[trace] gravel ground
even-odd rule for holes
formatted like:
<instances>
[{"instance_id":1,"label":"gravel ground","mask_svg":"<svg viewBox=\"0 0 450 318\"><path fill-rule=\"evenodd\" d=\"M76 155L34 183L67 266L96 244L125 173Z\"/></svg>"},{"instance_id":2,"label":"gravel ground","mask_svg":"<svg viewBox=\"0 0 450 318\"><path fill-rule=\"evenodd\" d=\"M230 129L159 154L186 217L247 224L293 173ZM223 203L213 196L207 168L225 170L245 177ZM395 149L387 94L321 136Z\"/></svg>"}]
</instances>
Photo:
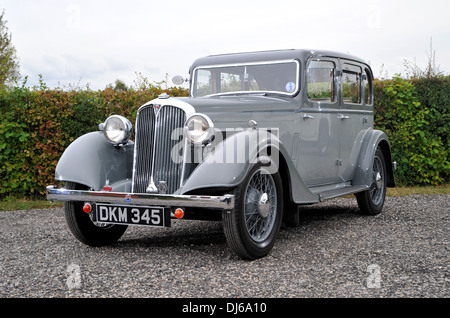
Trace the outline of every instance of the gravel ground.
<instances>
[{"instance_id":1,"label":"gravel ground","mask_svg":"<svg viewBox=\"0 0 450 318\"><path fill-rule=\"evenodd\" d=\"M96 298L111 297L228 298L233 297L254 298L354 297L375 298L406 298L413 297L446 298L450 297L449 280L449 255L450 195L419 196L415 195L406 197L387 197L383 214L373 217L359 215L355 199L342 198L303 208L300 227L294 228L282 228L274 248L267 257L252 262L240 260L228 249L220 222L186 221L175 221L170 229L148 229L140 227L130 227L120 241L113 246L94 248L83 245L73 237L66 226L62 209L0 212L0 298L50 298L55 297Z\"/></svg>"}]
</instances>

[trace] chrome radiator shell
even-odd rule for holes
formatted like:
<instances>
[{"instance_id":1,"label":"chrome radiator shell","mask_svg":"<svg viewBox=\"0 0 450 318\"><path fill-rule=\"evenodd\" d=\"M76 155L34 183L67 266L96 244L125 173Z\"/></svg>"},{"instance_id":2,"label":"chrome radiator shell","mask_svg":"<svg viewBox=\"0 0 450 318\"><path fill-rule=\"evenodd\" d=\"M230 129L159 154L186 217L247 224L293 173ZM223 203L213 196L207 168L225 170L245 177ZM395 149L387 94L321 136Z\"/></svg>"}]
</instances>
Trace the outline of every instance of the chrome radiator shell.
<instances>
[{"instance_id":1,"label":"chrome radiator shell","mask_svg":"<svg viewBox=\"0 0 450 318\"><path fill-rule=\"evenodd\" d=\"M166 193L174 193L181 185L183 175L184 165L183 154L181 153L184 149L182 130L184 126L187 116L194 112L193 107L186 103L173 99L164 99L163 102L156 100L142 106L138 111L136 119L135 152L134 156L132 188L132 193L159 193L158 184L162 184Z\"/></svg>"}]
</instances>

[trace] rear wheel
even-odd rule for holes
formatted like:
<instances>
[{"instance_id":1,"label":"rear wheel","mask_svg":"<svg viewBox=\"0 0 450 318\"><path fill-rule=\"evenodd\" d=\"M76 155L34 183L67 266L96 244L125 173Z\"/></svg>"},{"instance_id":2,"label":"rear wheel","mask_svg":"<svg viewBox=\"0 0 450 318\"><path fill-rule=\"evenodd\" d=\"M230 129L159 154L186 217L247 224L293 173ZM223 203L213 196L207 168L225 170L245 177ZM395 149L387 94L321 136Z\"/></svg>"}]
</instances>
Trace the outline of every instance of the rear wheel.
<instances>
[{"instance_id":1,"label":"rear wheel","mask_svg":"<svg viewBox=\"0 0 450 318\"><path fill-rule=\"evenodd\" d=\"M66 221L71 232L78 240L85 244L92 246L102 246L114 243L123 235L127 228L127 225L112 225L93 222L90 215L83 211L83 202L73 201L64 202L65 215ZM76 183L70 182L66 182L66 189L77 190L86 190L86 187Z\"/></svg>"},{"instance_id":2,"label":"rear wheel","mask_svg":"<svg viewBox=\"0 0 450 318\"><path fill-rule=\"evenodd\" d=\"M384 204L386 192L386 180L387 180L385 159L382 152L380 148L377 148L373 161L372 176L372 182L368 190L360 193L356 194L358 205L362 213L370 215L376 215L382 212L382 209Z\"/></svg>"},{"instance_id":3,"label":"rear wheel","mask_svg":"<svg viewBox=\"0 0 450 318\"><path fill-rule=\"evenodd\" d=\"M223 223L225 235L230 248L239 256L245 259L253 260L267 255L272 249L279 231L282 219L283 205L282 181L279 172L272 174L269 171L262 163L257 163L250 171L248 175L245 179L234 191L235 199L235 208L231 211L223 212Z\"/></svg>"}]
</instances>

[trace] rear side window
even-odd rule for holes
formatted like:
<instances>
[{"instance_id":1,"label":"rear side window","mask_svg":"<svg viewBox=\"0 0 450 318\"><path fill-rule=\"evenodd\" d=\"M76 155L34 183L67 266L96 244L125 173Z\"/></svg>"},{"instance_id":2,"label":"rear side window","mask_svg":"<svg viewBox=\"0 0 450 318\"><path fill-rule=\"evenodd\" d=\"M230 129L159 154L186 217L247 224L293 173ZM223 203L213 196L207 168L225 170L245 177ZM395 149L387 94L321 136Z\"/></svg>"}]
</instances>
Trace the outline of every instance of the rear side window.
<instances>
[{"instance_id":1,"label":"rear side window","mask_svg":"<svg viewBox=\"0 0 450 318\"><path fill-rule=\"evenodd\" d=\"M335 63L330 61L314 60L310 60L307 70L307 97L310 101L319 102L334 102L336 98L335 89Z\"/></svg>"},{"instance_id":2,"label":"rear side window","mask_svg":"<svg viewBox=\"0 0 450 318\"><path fill-rule=\"evenodd\" d=\"M361 93L361 67L357 66L345 63L344 62L342 81L342 94L343 102L346 103L361 104L362 100Z\"/></svg>"},{"instance_id":3,"label":"rear side window","mask_svg":"<svg viewBox=\"0 0 450 318\"><path fill-rule=\"evenodd\" d=\"M367 69L365 69L364 91L364 100L366 105L372 105L373 101L373 94L372 81L371 72Z\"/></svg>"}]
</instances>

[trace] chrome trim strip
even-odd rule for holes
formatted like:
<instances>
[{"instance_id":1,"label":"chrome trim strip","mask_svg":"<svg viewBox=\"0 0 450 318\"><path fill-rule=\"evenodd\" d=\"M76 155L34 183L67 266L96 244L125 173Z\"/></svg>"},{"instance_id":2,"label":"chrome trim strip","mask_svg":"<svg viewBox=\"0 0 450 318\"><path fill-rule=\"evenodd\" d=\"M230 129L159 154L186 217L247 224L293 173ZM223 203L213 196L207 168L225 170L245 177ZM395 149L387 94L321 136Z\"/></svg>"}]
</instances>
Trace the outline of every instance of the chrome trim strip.
<instances>
[{"instance_id":1,"label":"chrome trim strip","mask_svg":"<svg viewBox=\"0 0 450 318\"><path fill-rule=\"evenodd\" d=\"M137 138L135 138L135 147L133 157L133 163L132 184L132 192L136 191L135 187L136 179L136 166L137 156L139 151L138 150L139 146ZM140 115L141 115L140 111L145 107L151 106L150 102L140 107L137 113L135 130L136 134L139 130L139 123ZM153 158L153 151L154 149L153 145L147 149L143 149L144 152L148 155L149 152L151 152L151 156L147 156ZM148 169L149 165L148 165L146 170L149 175L150 173L150 179L152 176L152 170ZM154 125L153 129L153 133L154 133L156 129ZM156 118L155 121L156 123Z\"/></svg>"},{"instance_id":2,"label":"chrome trim strip","mask_svg":"<svg viewBox=\"0 0 450 318\"><path fill-rule=\"evenodd\" d=\"M297 113L337 113L335 114L342 113L358 115L372 115L374 114L373 110L362 109L360 110L354 109L334 108L328 108L324 107L320 108L307 108L305 107L298 110Z\"/></svg>"},{"instance_id":3,"label":"chrome trim strip","mask_svg":"<svg viewBox=\"0 0 450 318\"><path fill-rule=\"evenodd\" d=\"M166 105L173 106L183 109L185 112L187 117L196 112L193 106L186 102L176 98L172 97L168 98L158 98L150 101L140 107L141 108L145 106L157 104L161 105L161 107L166 106Z\"/></svg>"},{"instance_id":4,"label":"chrome trim strip","mask_svg":"<svg viewBox=\"0 0 450 318\"><path fill-rule=\"evenodd\" d=\"M46 190L47 196L47 200L52 201L71 201L96 202L125 205L140 205L157 206L180 207L209 208L209 209L230 210L234 208L234 195L227 194L222 196L179 195L161 194L140 194L117 192L96 191L76 190L70 190L53 186L47 186Z\"/></svg>"}]
</instances>

